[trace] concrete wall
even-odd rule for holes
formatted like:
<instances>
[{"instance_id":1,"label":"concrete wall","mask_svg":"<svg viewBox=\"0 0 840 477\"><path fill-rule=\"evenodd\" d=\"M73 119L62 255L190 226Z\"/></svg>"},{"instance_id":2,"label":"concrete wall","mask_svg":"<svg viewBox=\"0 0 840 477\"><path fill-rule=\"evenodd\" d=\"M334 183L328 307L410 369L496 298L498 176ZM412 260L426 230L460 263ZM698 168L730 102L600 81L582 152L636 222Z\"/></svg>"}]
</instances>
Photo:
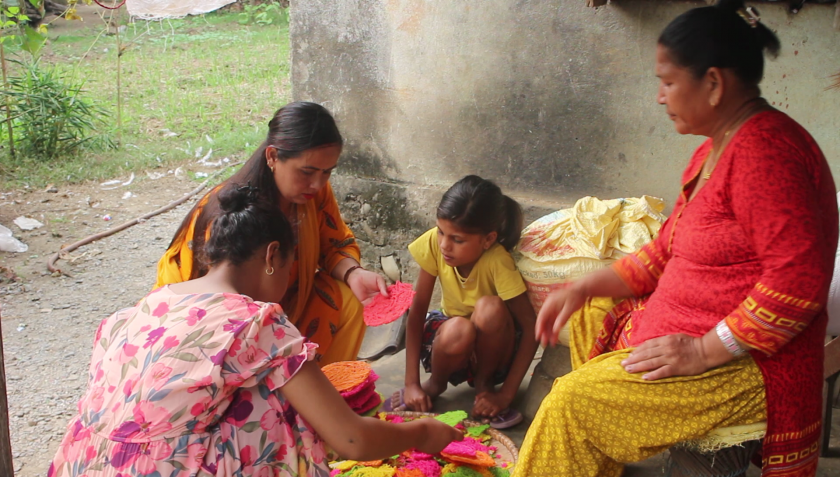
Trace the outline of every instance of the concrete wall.
<instances>
[{"instance_id":1,"label":"concrete wall","mask_svg":"<svg viewBox=\"0 0 840 477\"><path fill-rule=\"evenodd\" d=\"M664 197L670 205L678 192L680 174L692 151L703 139L678 135L655 98L658 85L652 71L657 34L678 14L704 3L651 0L624 0L596 9L584 7L584 0L461 0L449 2L422 0L292 0L292 75L294 99L322 102L335 113L348 142L335 186L359 205L368 202L381 209L379 218L350 213L350 220L402 230L408 236L432 223L431 213L442 190L467 173L476 173L496 181L508 192L528 203L552 207L571 203L580 196L595 195L605 198L646 194ZM764 23L777 31L784 45L780 59L767 63L764 96L804 125L822 146L836 174L840 165L840 90L824 91L840 68L840 34L832 28L834 5L807 5L798 15L788 14L786 4L759 4Z\"/></svg>"}]
</instances>

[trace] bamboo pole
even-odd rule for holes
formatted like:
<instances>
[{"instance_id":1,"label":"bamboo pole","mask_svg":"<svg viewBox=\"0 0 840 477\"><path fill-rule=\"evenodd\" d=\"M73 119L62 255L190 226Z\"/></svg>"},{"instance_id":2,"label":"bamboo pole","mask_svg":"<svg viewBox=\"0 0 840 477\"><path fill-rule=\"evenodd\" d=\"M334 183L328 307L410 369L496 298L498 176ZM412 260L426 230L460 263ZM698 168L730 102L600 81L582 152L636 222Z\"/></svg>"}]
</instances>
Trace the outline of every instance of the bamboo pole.
<instances>
[{"instance_id":1,"label":"bamboo pole","mask_svg":"<svg viewBox=\"0 0 840 477\"><path fill-rule=\"evenodd\" d=\"M117 18L115 26L116 32L117 54L116 83L117 122L117 141L120 146L122 146L122 110L121 87L121 58L123 54L123 49L121 41L120 23L121 15L121 10L116 10ZM112 10L111 14L112 24L115 10Z\"/></svg>"},{"instance_id":2,"label":"bamboo pole","mask_svg":"<svg viewBox=\"0 0 840 477\"><path fill-rule=\"evenodd\" d=\"M15 152L12 121L11 116L11 102L10 97L6 94L6 121L8 129L10 152L12 158L15 159ZM0 69L2 69L2 76L4 88L8 91L9 87L7 79L7 66L6 64L4 42L0 42ZM0 8L4 8L2 2L0 2Z\"/></svg>"}]
</instances>

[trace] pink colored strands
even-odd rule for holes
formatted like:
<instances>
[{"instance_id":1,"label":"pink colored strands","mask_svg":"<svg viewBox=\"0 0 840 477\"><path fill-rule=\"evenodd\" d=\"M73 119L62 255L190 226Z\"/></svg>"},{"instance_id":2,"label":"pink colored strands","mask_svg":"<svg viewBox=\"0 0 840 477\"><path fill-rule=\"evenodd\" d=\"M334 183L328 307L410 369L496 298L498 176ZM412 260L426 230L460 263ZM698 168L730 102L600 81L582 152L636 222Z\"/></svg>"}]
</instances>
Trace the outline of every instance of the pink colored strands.
<instances>
[{"instance_id":1,"label":"pink colored strands","mask_svg":"<svg viewBox=\"0 0 840 477\"><path fill-rule=\"evenodd\" d=\"M369 326L379 326L387 324L397 320L404 312L410 308L415 292L410 284L403 283L399 281L388 287L388 298L378 293L364 309L364 321Z\"/></svg>"},{"instance_id":2,"label":"pink colored strands","mask_svg":"<svg viewBox=\"0 0 840 477\"><path fill-rule=\"evenodd\" d=\"M452 442L441 452L447 454L468 457L475 457L477 450L489 454L497 448L483 445L480 440L470 437L465 437L463 441L457 442Z\"/></svg>"},{"instance_id":3,"label":"pink colored strands","mask_svg":"<svg viewBox=\"0 0 840 477\"><path fill-rule=\"evenodd\" d=\"M372 369L369 376L364 382L349 390L341 393L342 396L354 412L361 414L368 411L381 404L381 398L375 389L375 382L379 377Z\"/></svg>"}]
</instances>

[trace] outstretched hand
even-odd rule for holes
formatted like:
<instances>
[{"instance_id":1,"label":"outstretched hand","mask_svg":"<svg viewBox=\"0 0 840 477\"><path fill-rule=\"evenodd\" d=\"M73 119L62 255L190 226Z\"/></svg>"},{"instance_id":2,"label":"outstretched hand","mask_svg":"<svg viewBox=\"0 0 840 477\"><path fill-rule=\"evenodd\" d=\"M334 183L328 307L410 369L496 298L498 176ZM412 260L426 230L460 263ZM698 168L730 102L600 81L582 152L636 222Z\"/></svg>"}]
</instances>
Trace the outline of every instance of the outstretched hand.
<instances>
[{"instance_id":1,"label":"outstretched hand","mask_svg":"<svg viewBox=\"0 0 840 477\"><path fill-rule=\"evenodd\" d=\"M572 286L571 287L558 290L549 295L540 310L535 327L537 341L544 347L557 345L558 340L558 336L562 328L566 323L572 314L583 306L587 298L585 294L576 287Z\"/></svg>"},{"instance_id":2,"label":"outstretched hand","mask_svg":"<svg viewBox=\"0 0 840 477\"><path fill-rule=\"evenodd\" d=\"M383 277L376 273L365 269L354 270L349 276L347 284L355 295L363 305L367 305L378 293L386 297L388 296L386 283Z\"/></svg>"},{"instance_id":3,"label":"outstretched hand","mask_svg":"<svg viewBox=\"0 0 840 477\"><path fill-rule=\"evenodd\" d=\"M425 437L422 444L416 448L421 452L431 454L436 454L443 450L448 444L454 441L461 441L465 438L463 432L449 425L434 419L422 419L414 422L422 423L425 427Z\"/></svg>"},{"instance_id":4,"label":"outstretched hand","mask_svg":"<svg viewBox=\"0 0 840 477\"><path fill-rule=\"evenodd\" d=\"M633 350L628 357L621 363L625 370L630 373L648 372L641 377L646 380L655 380L675 376L692 376L701 374L713 367L707 364L708 360L702 345L702 338L696 338L683 334L675 334L649 340Z\"/></svg>"}]
</instances>

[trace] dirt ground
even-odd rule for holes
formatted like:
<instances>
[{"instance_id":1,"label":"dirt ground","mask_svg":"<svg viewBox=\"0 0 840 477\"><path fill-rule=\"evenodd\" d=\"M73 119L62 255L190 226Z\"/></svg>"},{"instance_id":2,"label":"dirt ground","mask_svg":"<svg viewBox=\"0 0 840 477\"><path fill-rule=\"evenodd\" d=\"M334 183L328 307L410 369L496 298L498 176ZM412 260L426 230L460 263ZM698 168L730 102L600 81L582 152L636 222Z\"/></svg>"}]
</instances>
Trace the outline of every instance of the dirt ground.
<instances>
[{"instance_id":1,"label":"dirt ground","mask_svg":"<svg viewBox=\"0 0 840 477\"><path fill-rule=\"evenodd\" d=\"M107 190L99 184L62 187L55 192L24 190L0 193L0 223L9 228L30 248L24 253L0 253L0 295L0 303L15 470L18 477L44 475L85 387L93 336L100 321L116 310L132 305L150 290L155 280L155 266L181 220L194 201L108 238L77 250L58 264L65 275L56 277L47 272L46 260L62 246L147 213L180 197L197 186L198 182L172 175L155 180L139 176L129 185ZM30 232L22 232L12 221L19 216L34 218L46 225ZM9 281L9 269L17 276Z\"/></svg>"},{"instance_id":2,"label":"dirt ground","mask_svg":"<svg viewBox=\"0 0 840 477\"><path fill-rule=\"evenodd\" d=\"M9 398L13 451L16 477L31 477L44 475L85 387L93 335L100 321L118 309L132 305L150 290L155 280L156 264L181 220L195 199L173 210L107 238L76 250L58 264L64 275L54 276L46 270L46 262L60 247L147 213L171 202L197 186L198 182L170 173L156 179L140 172L129 185L121 185L131 177L122 177L119 184L106 186L97 183L62 187L52 190L18 190L0 193L0 223L11 229L30 249L23 253L0 253L0 308ZM665 461L661 456L627 468L627 476L660 475ZM12 221L19 216L34 218L46 225L30 232L22 232ZM819 476L839 475L840 459L821 459ZM832 447L840 446L840 410L835 413ZM395 371L387 374L383 360L385 374L401 375L402 361L392 366Z\"/></svg>"}]
</instances>

